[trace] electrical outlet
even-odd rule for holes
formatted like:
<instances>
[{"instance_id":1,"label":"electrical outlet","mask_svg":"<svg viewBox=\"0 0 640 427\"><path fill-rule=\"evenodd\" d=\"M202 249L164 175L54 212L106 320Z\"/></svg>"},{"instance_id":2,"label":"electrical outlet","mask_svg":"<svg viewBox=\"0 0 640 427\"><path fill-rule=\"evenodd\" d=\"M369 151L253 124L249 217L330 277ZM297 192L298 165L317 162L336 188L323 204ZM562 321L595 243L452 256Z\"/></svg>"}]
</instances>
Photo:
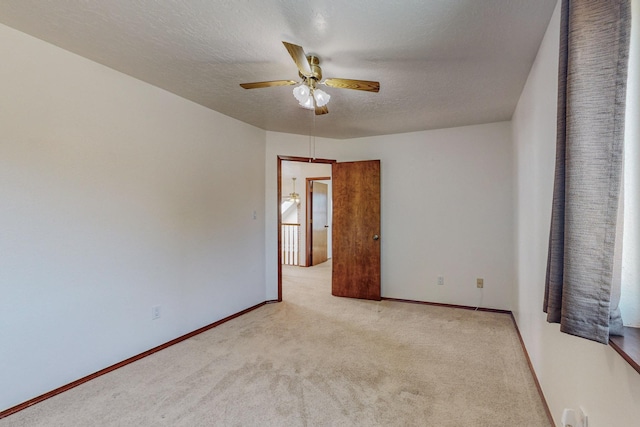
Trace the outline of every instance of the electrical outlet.
<instances>
[{"instance_id":1,"label":"electrical outlet","mask_svg":"<svg viewBox=\"0 0 640 427\"><path fill-rule=\"evenodd\" d=\"M483 288L484 286L483 278L477 278L477 288Z\"/></svg>"},{"instance_id":2,"label":"electrical outlet","mask_svg":"<svg viewBox=\"0 0 640 427\"><path fill-rule=\"evenodd\" d=\"M156 320L161 317L161 312L160 308L162 308L158 305L152 307L152 320Z\"/></svg>"},{"instance_id":3,"label":"electrical outlet","mask_svg":"<svg viewBox=\"0 0 640 427\"><path fill-rule=\"evenodd\" d=\"M588 427L588 418L586 413L583 408L579 408L578 411L569 408L565 408L562 415L561 424L564 427Z\"/></svg>"},{"instance_id":4,"label":"electrical outlet","mask_svg":"<svg viewBox=\"0 0 640 427\"><path fill-rule=\"evenodd\" d=\"M581 426L584 427L588 427L588 415L584 409L585 408L579 407L578 412L578 421L581 422Z\"/></svg>"},{"instance_id":5,"label":"electrical outlet","mask_svg":"<svg viewBox=\"0 0 640 427\"><path fill-rule=\"evenodd\" d=\"M577 421L576 414L574 409L566 408L565 408L562 415L561 422L561 426L564 427L578 427Z\"/></svg>"},{"instance_id":6,"label":"electrical outlet","mask_svg":"<svg viewBox=\"0 0 640 427\"><path fill-rule=\"evenodd\" d=\"M442 286L443 284L444 286L444 277L442 276L438 276L438 282L437 280L438 285Z\"/></svg>"}]
</instances>

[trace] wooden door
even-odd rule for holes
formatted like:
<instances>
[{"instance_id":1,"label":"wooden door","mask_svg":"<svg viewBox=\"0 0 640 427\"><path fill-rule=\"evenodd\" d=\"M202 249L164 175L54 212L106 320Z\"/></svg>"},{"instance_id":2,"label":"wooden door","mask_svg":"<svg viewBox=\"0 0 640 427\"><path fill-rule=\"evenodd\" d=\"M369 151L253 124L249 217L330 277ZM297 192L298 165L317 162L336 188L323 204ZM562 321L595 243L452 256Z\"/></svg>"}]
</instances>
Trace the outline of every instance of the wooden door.
<instances>
[{"instance_id":1,"label":"wooden door","mask_svg":"<svg viewBox=\"0 0 640 427\"><path fill-rule=\"evenodd\" d=\"M327 261L328 257L327 251L328 229L328 185L317 181L310 181L311 189L311 212L312 240L311 265L316 265Z\"/></svg>"},{"instance_id":2,"label":"wooden door","mask_svg":"<svg viewBox=\"0 0 640 427\"><path fill-rule=\"evenodd\" d=\"M381 300L380 268L380 160L336 163L332 167L333 212L332 231L332 294L336 296L376 300Z\"/></svg>"}]
</instances>

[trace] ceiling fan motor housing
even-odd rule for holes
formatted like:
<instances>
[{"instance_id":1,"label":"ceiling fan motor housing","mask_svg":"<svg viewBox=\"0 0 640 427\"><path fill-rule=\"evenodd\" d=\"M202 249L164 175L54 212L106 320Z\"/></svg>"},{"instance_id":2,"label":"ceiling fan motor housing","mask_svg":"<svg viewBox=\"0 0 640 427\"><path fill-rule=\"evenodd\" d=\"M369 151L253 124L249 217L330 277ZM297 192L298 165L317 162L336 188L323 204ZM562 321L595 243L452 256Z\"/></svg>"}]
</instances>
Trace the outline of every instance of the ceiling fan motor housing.
<instances>
[{"instance_id":1,"label":"ceiling fan motor housing","mask_svg":"<svg viewBox=\"0 0 640 427\"><path fill-rule=\"evenodd\" d=\"M316 82L321 80L322 78L322 71L320 66L319 65L320 61L318 57L313 55L308 55L307 58L310 65L311 70L311 74L310 78L315 80Z\"/></svg>"}]
</instances>

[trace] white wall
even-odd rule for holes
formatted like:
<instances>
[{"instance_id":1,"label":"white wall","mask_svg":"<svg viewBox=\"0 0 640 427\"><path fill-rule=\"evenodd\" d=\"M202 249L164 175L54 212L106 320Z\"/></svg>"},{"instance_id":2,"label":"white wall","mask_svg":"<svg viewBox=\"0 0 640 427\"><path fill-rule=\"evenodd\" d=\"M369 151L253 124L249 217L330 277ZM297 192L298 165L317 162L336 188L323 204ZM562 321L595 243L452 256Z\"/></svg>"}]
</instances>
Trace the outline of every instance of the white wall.
<instances>
[{"instance_id":1,"label":"white wall","mask_svg":"<svg viewBox=\"0 0 640 427\"><path fill-rule=\"evenodd\" d=\"M563 408L584 407L589 415L589 427L599 427L637 425L640 418L640 376L611 347L560 333L558 324L548 324L542 309L555 160L557 77L559 31L559 5L552 18L512 120L514 148L515 185L516 275L513 309L515 317L554 418L559 426Z\"/></svg>"},{"instance_id":2,"label":"white wall","mask_svg":"<svg viewBox=\"0 0 640 427\"><path fill-rule=\"evenodd\" d=\"M505 309L510 309L513 273L512 196L510 126L508 122L475 126L348 140L317 139L315 157L343 161L381 159L381 210L382 296L387 297ZM308 137L271 132L267 132L266 166L267 298L277 297L277 233L276 204L269 201L276 200L277 155L307 156ZM476 288L476 277L485 278L484 293ZM437 275L445 276L445 286L437 286Z\"/></svg>"},{"instance_id":3,"label":"white wall","mask_svg":"<svg viewBox=\"0 0 640 427\"><path fill-rule=\"evenodd\" d=\"M0 182L0 406L3 410L265 300L264 261L264 132L11 29L0 25ZM161 305L161 319L151 321L151 307Z\"/></svg>"}]
</instances>

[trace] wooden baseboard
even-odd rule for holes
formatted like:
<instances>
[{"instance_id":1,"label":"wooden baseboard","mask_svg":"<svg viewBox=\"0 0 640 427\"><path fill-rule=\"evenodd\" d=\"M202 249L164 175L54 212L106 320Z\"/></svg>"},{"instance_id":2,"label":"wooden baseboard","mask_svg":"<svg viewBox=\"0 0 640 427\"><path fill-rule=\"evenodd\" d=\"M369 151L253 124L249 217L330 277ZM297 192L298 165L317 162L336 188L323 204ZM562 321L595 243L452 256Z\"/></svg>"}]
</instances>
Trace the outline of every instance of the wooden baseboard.
<instances>
[{"instance_id":1,"label":"wooden baseboard","mask_svg":"<svg viewBox=\"0 0 640 427\"><path fill-rule=\"evenodd\" d=\"M478 311L498 313L507 314L511 314L511 311L498 309L478 307L459 305L440 303L421 301L383 297L380 299L387 301L401 302L406 303L426 305L461 309Z\"/></svg>"},{"instance_id":2,"label":"wooden baseboard","mask_svg":"<svg viewBox=\"0 0 640 427\"><path fill-rule=\"evenodd\" d=\"M541 387L536 374L527 350L523 340L516 321L514 316L512 312L510 312L511 317L517 333L523 351L530 370L532 374L536 387L540 396L542 400L545 411L550 423L550 425L555 426L555 423Z\"/></svg>"},{"instance_id":3,"label":"wooden baseboard","mask_svg":"<svg viewBox=\"0 0 640 427\"><path fill-rule=\"evenodd\" d=\"M72 382L29 400L0 412L0 419L11 415L54 396L62 393L89 381L127 365L183 341L245 314L274 301L266 301L224 318L218 321L195 330L151 349L139 354Z\"/></svg>"}]
</instances>

